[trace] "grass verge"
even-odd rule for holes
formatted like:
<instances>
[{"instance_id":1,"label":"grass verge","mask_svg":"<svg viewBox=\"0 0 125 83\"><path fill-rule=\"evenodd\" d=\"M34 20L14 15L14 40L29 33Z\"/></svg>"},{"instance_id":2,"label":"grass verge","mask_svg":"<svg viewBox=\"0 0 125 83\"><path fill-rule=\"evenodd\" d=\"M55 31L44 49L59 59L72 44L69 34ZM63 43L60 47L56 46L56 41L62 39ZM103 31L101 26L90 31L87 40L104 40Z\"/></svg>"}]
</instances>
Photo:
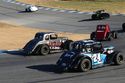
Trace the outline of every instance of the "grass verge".
<instances>
[{"instance_id":1,"label":"grass verge","mask_svg":"<svg viewBox=\"0 0 125 83\"><path fill-rule=\"evenodd\" d=\"M83 0L79 1L60 1L46 0L16 0L19 1L32 4L37 5L49 7L55 8L66 9L71 10L86 11L88 12L92 11L90 12L95 11L100 9L104 9L109 12L114 13L125 13L125 5L124 7L125 3L125 0L103 0L89 1L81 1Z\"/></svg>"}]
</instances>

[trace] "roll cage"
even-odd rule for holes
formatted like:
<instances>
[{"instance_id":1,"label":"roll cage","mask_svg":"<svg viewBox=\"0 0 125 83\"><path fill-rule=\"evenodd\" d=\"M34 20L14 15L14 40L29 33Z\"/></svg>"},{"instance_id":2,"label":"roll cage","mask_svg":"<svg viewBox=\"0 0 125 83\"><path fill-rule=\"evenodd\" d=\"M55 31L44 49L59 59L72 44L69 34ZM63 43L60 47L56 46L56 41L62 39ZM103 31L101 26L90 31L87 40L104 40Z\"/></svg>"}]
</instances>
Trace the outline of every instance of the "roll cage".
<instances>
[{"instance_id":1,"label":"roll cage","mask_svg":"<svg viewBox=\"0 0 125 83\"><path fill-rule=\"evenodd\" d=\"M102 14L100 13L105 12L105 10L99 10L94 13L98 14Z\"/></svg>"},{"instance_id":2,"label":"roll cage","mask_svg":"<svg viewBox=\"0 0 125 83\"><path fill-rule=\"evenodd\" d=\"M95 52L93 53L102 52L103 51L103 47L101 43L99 42L96 42L92 43L88 43L84 44L78 43L74 43L72 46L72 50L77 50L81 52Z\"/></svg>"}]
</instances>

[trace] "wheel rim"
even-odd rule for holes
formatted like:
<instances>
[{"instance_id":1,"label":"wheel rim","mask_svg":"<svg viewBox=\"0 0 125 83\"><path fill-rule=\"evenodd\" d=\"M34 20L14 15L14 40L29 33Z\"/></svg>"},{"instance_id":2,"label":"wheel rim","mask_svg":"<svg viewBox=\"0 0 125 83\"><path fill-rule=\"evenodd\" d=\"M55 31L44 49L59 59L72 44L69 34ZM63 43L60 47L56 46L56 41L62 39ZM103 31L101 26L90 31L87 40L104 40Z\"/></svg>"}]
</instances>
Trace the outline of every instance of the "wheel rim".
<instances>
[{"instance_id":1,"label":"wheel rim","mask_svg":"<svg viewBox=\"0 0 125 83\"><path fill-rule=\"evenodd\" d=\"M83 69L88 70L89 68L89 64L90 66L89 61L87 61L82 64Z\"/></svg>"},{"instance_id":2,"label":"wheel rim","mask_svg":"<svg viewBox=\"0 0 125 83\"><path fill-rule=\"evenodd\" d=\"M48 54L49 52L48 48L46 47L44 47L40 50L42 50L42 54Z\"/></svg>"}]
</instances>

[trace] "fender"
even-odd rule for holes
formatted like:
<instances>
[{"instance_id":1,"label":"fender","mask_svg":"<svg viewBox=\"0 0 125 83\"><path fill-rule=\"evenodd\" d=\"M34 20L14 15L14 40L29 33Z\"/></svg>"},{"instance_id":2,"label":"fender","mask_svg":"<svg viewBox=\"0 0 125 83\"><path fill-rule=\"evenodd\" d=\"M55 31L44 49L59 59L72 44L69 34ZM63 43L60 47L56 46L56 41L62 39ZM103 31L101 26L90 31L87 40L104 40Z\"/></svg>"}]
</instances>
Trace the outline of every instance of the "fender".
<instances>
[{"instance_id":1,"label":"fender","mask_svg":"<svg viewBox=\"0 0 125 83\"><path fill-rule=\"evenodd\" d=\"M120 53L120 51L116 51L112 53L107 55L107 61L105 62L109 63L112 63L114 59L115 56L119 53Z\"/></svg>"},{"instance_id":2,"label":"fender","mask_svg":"<svg viewBox=\"0 0 125 83\"><path fill-rule=\"evenodd\" d=\"M85 58L89 59L91 62L92 64L92 61L90 57L86 56L79 56L79 54L77 58L76 58L71 66L71 68L78 68L81 61Z\"/></svg>"},{"instance_id":3,"label":"fender","mask_svg":"<svg viewBox=\"0 0 125 83\"><path fill-rule=\"evenodd\" d=\"M31 54L33 51L38 45L36 44L38 44L40 40L38 39L33 39L29 41L23 48L24 52L28 54Z\"/></svg>"}]
</instances>

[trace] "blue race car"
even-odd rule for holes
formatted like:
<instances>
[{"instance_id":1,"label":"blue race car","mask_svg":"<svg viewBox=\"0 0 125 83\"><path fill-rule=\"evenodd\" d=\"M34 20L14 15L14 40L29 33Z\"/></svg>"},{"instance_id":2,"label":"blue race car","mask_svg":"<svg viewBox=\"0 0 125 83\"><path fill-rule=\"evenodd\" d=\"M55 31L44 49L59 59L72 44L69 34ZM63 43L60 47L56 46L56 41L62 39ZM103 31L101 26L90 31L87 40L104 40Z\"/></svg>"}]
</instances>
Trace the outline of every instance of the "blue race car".
<instances>
[{"instance_id":1,"label":"blue race car","mask_svg":"<svg viewBox=\"0 0 125 83\"><path fill-rule=\"evenodd\" d=\"M124 62L124 58L122 54L121 55L120 51L116 51L113 46L111 46L103 47L101 42L97 42L92 40L82 40L78 41L75 41L72 45L72 50L65 52L64 52L57 62L58 63L56 63L59 68L63 71L78 69L76 70L84 72L94 68L101 67L107 65L113 64L118 65L122 64Z\"/></svg>"}]
</instances>

